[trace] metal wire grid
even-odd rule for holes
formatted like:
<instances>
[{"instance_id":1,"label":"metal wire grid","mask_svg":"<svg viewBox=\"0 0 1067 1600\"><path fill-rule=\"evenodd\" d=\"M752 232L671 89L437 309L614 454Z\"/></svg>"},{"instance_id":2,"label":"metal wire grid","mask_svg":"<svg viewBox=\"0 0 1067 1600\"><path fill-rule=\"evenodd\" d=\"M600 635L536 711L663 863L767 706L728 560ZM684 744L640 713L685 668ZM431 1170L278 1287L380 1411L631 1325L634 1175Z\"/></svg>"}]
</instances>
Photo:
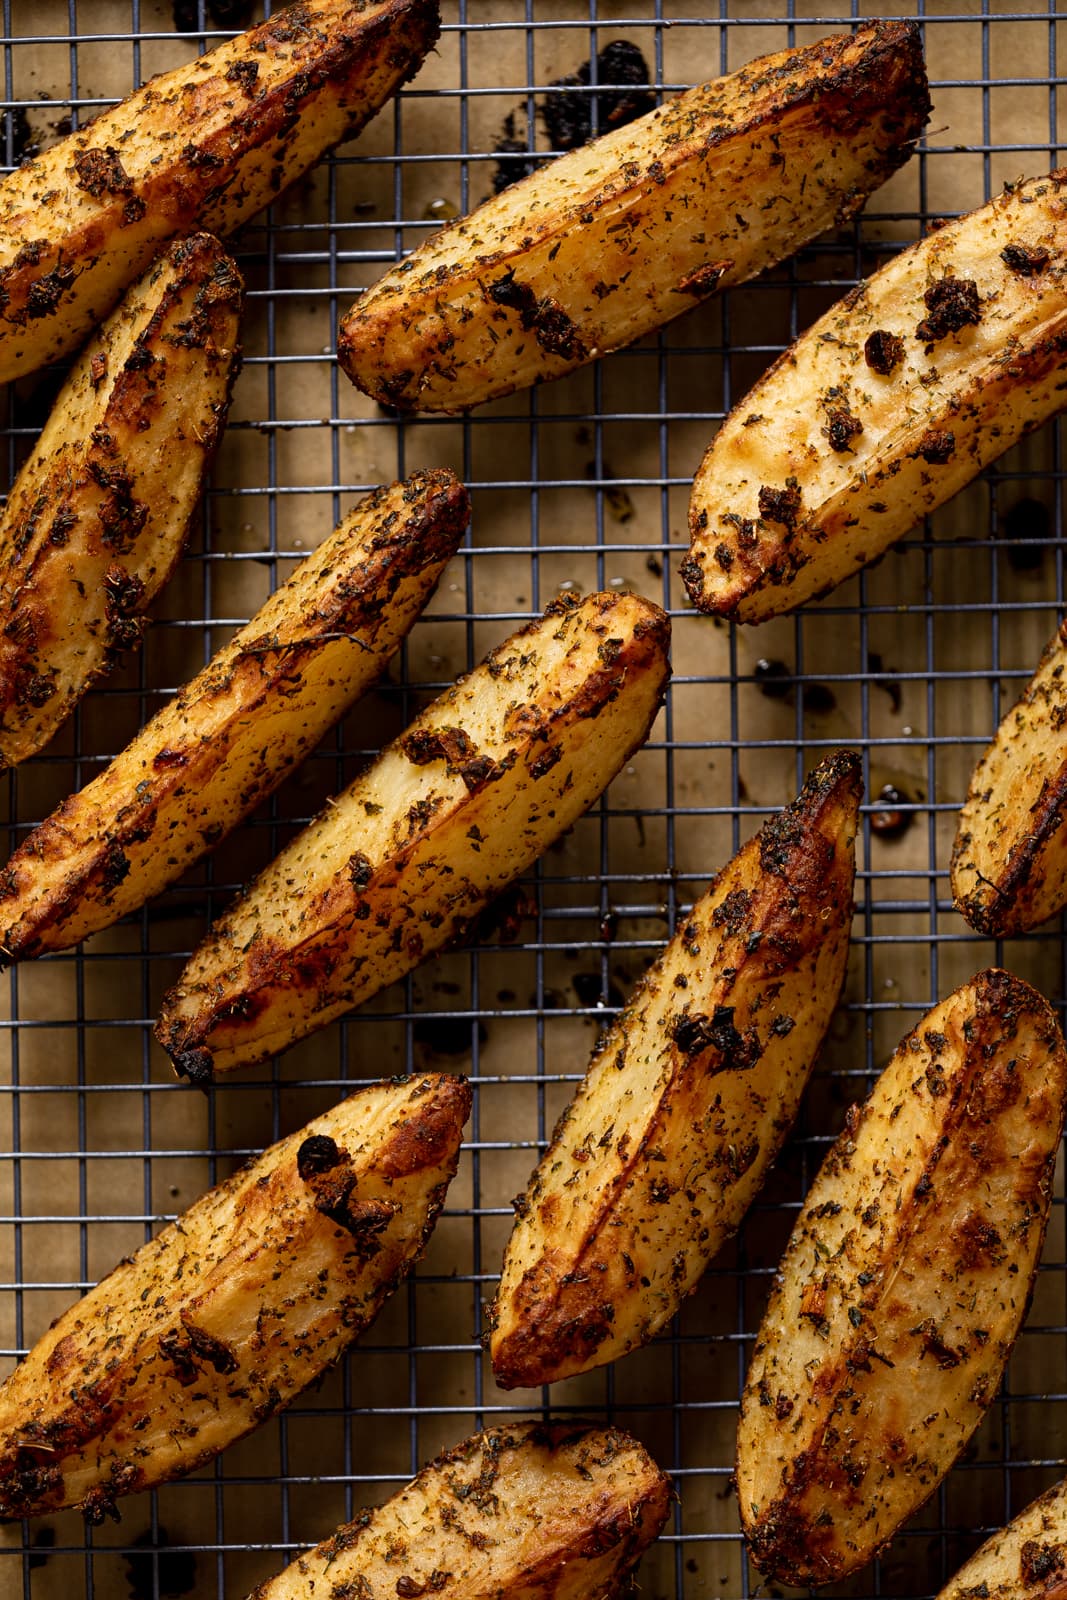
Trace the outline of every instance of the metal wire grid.
<instances>
[{"instance_id":1,"label":"metal wire grid","mask_svg":"<svg viewBox=\"0 0 1067 1600\"><path fill-rule=\"evenodd\" d=\"M353 294L436 223L439 199L465 211L488 191L497 135L510 110L520 139L544 147L538 110L553 82L589 58L594 120L597 49L619 35L641 45L658 92L820 33L869 12L867 6L786 7L722 0L711 14L664 0L446 0L440 53L375 125L237 241L250 289L246 365L199 532L140 658L87 699L67 734L7 782L11 842L103 763L338 518L356 491L421 465L453 464L474 493L473 533L385 683L216 858L115 932L6 977L1 1353L13 1361L69 1301L247 1154L299 1126L361 1078L385 1070L468 1069L477 1091L463 1166L425 1263L337 1374L202 1475L128 1503L121 1526L88 1532L70 1515L3 1533L0 1594L24 1597L201 1594L237 1595L480 1424L530 1409L619 1420L676 1475L679 1497L663 1539L643 1565L642 1590L654 1596L750 1595L756 1581L740 1544L729 1481L737 1397L769 1277L823 1148L900 1036L930 1004L991 959L1003 960L1063 1005L1064 951L1059 929L995 947L972 936L949 906L945 865L970 766L1063 610L1062 454L1055 428L1029 440L884 563L820 605L753 633L718 628L688 611L676 576L689 478L717 422L763 367L822 308L932 217L979 202L1005 179L1058 162L1058 11L920 2L936 99L931 132L913 164L876 197L856 227L587 373L456 420L397 421L352 393L331 357L336 319ZM826 750L843 742L862 750L870 794L895 781L913 826L893 841L864 822L852 966L846 996L795 1136L736 1245L721 1256L666 1338L615 1368L534 1396L498 1392L476 1342L517 1192L585 1062L596 1031L713 872ZM149 1035L158 1000L209 916L424 700L565 586L604 587L629 583L667 606L675 622L675 685L653 738L590 818L522 885L530 909L515 945L496 939L428 965L355 1018L204 1099L172 1081ZM998 1402L964 1463L883 1561L832 1593L932 1594L979 1539L1060 1474L1067 1449L1064 1211L1057 1205L1032 1314ZM79 120L183 55L167 4L4 0L6 164L18 158L19 117ZM47 378L11 391L5 433L11 475L39 427L56 382ZM1006 541L1002 523L1024 497L1044 506L1028 537ZM784 663L771 700L755 666L761 656Z\"/></svg>"}]
</instances>

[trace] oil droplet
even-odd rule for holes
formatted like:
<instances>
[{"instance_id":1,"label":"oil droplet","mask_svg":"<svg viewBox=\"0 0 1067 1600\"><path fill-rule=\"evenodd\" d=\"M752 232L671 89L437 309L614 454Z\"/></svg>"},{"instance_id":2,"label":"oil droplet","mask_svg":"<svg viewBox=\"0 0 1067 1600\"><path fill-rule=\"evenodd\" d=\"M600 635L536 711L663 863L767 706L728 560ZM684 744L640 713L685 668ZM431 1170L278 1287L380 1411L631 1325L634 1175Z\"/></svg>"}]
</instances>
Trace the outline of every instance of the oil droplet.
<instances>
[{"instance_id":1,"label":"oil droplet","mask_svg":"<svg viewBox=\"0 0 1067 1600\"><path fill-rule=\"evenodd\" d=\"M456 218L459 214L458 209L452 201L446 198L440 197L432 200L425 206L423 213L424 220L437 222L442 224Z\"/></svg>"}]
</instances>

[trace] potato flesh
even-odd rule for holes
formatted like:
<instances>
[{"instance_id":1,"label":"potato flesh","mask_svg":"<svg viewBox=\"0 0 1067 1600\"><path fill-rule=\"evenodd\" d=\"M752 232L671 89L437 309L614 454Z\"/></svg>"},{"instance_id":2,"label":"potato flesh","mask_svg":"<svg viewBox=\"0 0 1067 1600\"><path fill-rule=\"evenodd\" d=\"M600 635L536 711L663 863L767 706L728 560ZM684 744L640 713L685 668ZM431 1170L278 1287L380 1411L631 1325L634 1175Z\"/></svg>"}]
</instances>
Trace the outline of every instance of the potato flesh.
<instances>
[{"instance_id":1,"label":"potato flesh","mask_svg":"<svg viewBox=\"0 0 1067 1600\"><path fill-rule=\"evenodd\" d=\"M197 227L228 235L317 162L327 149L360 129L419 64L438 36L437 0L384 0L359 8L347 0L307 0L150 83L0 182L0 383L32 371L75 350L167 240Z\"/></svg>"},{"instance_id":2,"label":"potato flesh","mask_svg":"<svg viewBox=\"0 0 1067 1600\"><path fill-rule=\"evenodd\" d=\"M466 492L450 472L426 472L377 492L361 503L192 682L163 708L99 777L66 801L21 844L0 876L0 946L9 960L73 945L143 904L213 847L271 792L380 673L421 609L464 532L470 508Z\"/></svg>"},{"instance_id":3,"label":"potato flesh","mask_svg":"<svg viewBox=\"0 0 1067 1600\"><path fill-rule=\"evenodd\" d=\"M235 267L215 238L201 234L171 247L112 315L71 371L32 454L19 473L0 520L0 765L16 764L45 746L93 680L110 667L118 652L139 642L143 612L168 579L181 555L192 515L224 425L236 366L244 285Z\"/></svg>"},{"instance_id":4,"label":"potato flesh","mask_svg":"<svg viewBox=\"0 0 1067 1600\"><path fill-rule=\"evenodd\" d=\"M652 1337L674 1313L724 1242L738 1227L797 1113L798 1103L840 992L848 957L858 807L862 789L857 758L844 751L817 768L799 798L743 848L694 907L602 1045L523 1197L505 1256L491 1342L494 1373L504 1388L552 1382L618 1358Z\"/></svg>"},{"instance_id":5,"label":"potato flesh","mask_svg":"<svg viewBox=\"0 0 1067 1600\"><path fill-rule=\"evenodd\" d=\"M179 1069L196 1079L262 1059L359 1004L467 928L471 918L585 812L648 733L666 685L669 624L659 608L633 595L603 594L574 605L554 603L542 619L511 638L431 705L394 744L276 858L195 951L179 983L165 998L156 1033Z\"/></svg>"},{"instance_id":6,"label":"potato flesh","mask_svg":"<svg viewBox=\"0 0 1067 1600\"><path fill-rule=\"evenodd\" d=\"M450 1076L370 1085L276 1146L199 1201L62 1315L0 1389L0 1517L35 1515L77 1505L98 1522L117 1496L185 1475L274 1413L329 1367L367 1326L421 1253L454 1171L471 1094L464 1080ZM352 1159L334 1170L355 1177L343 1225L315 1205L319 1190L298 1172L298 1152L311 1137L330 1139Z\"/></svg>"},{"instance_id":7,"label":"potato flesh","mask_svg":"<svg viewBox=\"0 0 1067 1600\"><path fill-rule=\"evenodd\" d=\"M729 414L695 475L690 507L691 550L682 571L697 606L755 624L791 609L853 576L1018 440L1067 404L1067 193L1067 172L1021 184L899 254L810 328ZM924 297L949 278L977 286L979 320L928 339L916 333L935 313ZM869 367L864 348L873 333L890 334L904 343L898 364L886 375ZM955 319L947 302L937 314L936 330ZM794 505L762 497L761 491L799 496ZM1025 264L1028 257L1046 262L1039 271ZM1013 251L1014 268L1001 257Z\"/></svg>"},{"instance_id":8,"label":"potato flesh","mask_svg":"<svg viewBox=\"0 0 1067 1600\"><path fill-rule=\"evenodd\" d=\"M1026 1309L1044 1238L1067 1090L1067 1053L1052 1010L1034 990L1009 974L990 969L935 1007L901 1045L863 1107L855 1107L808 1194L779 1271L745 1384L738 1438L737 1480L742 1522L763 1576L793 1583L832 1582L861 1566L936 1489L991 1404Z\"/></svg>"},{"instance_id":9,"label":"potato flesh","mask_svg":"<svg viewBox=\"0 0 1067 1600\"><path fill-rule=\"evenodd\" d=\"M621 1582L662 1527L669 1509L670 1483L638 1443L617 1430L519 1424L475 1435L428 1466L403 1490L305 1555L257 1590L255 1600L305 1600L312 1594L439 1594L467 1600L609 1600L623 1592Z\"/></svg>"},{"instance_id":10,"label":"potato flesh","mask_svg":"<svg viewBox=\"0 0 1067 1600\"><path fill-rule=\"evenodd\" d=\"M952 858L952 891L959 910L976 929L992 936L1030 930L1067 905L1067 844L1063 831L1067 801L1067 628L1061 626L1046 650L1037 671L1016 706L1007 714L975 769L960 817Z\"/></svg>"},{"instance_id":11,"label":"potato flesh","mask_svg":"<svg viewBox=\"0 0 1067 1600\"><path fill-rule=\"evenodd\" d=\"M859 209L867 195L907 159L929 108L919 35L912 23L880 23L797 50L761 58L739 72L689 91L651 114L553 162L442 231L362 295L341 323L338 359L357 387L392 406L455 411L556 376L643 336L716 290L744 281Z\"/></svg>"},{"instance_id":12,"label":"potato flesh","mask_svg":"<svg viewBox=\"0 0 1067 1600\"><path fill-rule=\"evenodd\" d=\"M1063 1600L1067 1592L1067 1483L1061 1481L1026 1508L1003 1529L988 1540L940 1592L937 1600L1024 1600Z\"/></svg>"}]
</instances>

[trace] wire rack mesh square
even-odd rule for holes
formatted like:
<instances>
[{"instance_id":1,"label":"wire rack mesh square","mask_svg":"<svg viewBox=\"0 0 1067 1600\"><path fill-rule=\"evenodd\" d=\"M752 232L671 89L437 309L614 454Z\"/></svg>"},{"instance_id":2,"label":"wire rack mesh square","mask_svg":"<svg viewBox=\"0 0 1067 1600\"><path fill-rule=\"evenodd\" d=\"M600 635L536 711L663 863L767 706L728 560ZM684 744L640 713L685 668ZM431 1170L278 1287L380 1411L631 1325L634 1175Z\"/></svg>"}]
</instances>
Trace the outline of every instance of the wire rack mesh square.
<instances>
[{"instance_id":1,"label":"wire rack mesh square","mask_svg":"<svg viewBox=\"0 0 1067 1600\"><path fill-rule=\"evenodd\" d=\"M502 1416L579 1414L631 1428L675 1477L678 1495L664 1537L642 1564L641 1592L658 1600L751 1594L757 1581L741 1545L730 1479L739 1389L771 1275L820 1156L901 1036L931 1003L992 960L1009 965L1062 1006L1065 956L1058 927L1000 945L973 936L950 906L946 870L955 817L974 760L1063 613L1062 443L1054 425L1026 440L873 569L795 617L740 631L695 616L677 579L690 477L722 415L798 331L932 219L978 204L1006 181L1059 164L1064 42L1056 11L975 0L918 0L900 13L922 21L935 105L928 138L854 225L596 367L457 419L396 419L351 389L333 360L336 321L356 292L441 223L489 195L499 174L547 152L546 96L581 101L597 128L597 52L617 38L639 47L656 97L879 12L869 4L775 4L760 0L445 0L439 50L397 101L234 241L250 289L243 368L222 450L186 559L163 599L143 652L92 693L46 753L4 779L10 844L97 770L259 604L365 489L421 466L451 465L473 491L473 532L384 681L228 846L137 915L77 950L8 973L0 1045L0 1343L6 1371L71 1300L249 1154L304 1123L365 1077L428 1068L469 1072L477 1093L460 1172L424 1262L340 1368L278 1418L191 1479L125 1503L121 1524L89 1532L72 1513L0 1531L0 1595L240 1596L361 1506L382 1499L440 1449ZM845 744L862 752L867 789L847 990L793 1136L738 1239L721 1254L666 1336L616 1366L539 1393L498 1391L478 1341L518 1193L606 1022L709 878L826 750ZM522 884L520 902L479 945L431 961L350 1019L204 1097L174 1082L150 1031L160 998L212 915L431 695L560 591L631 587L669 608L674 624L674 686L651 738L598 805ZM876 1564L831 1594L931 1595L984 1535L1060 1476L1067 1447L1066 1274L1062 1200L1058 1198L1031 1313L998 1401L945 1486ZM4 0L4 163L8 166L220 36L219 7L119 0ZM52 373L9 388L5 422L8 484L45 418L58 383ZM589 61L591 83L557 87Z\"/></svg>"}]
</instances>

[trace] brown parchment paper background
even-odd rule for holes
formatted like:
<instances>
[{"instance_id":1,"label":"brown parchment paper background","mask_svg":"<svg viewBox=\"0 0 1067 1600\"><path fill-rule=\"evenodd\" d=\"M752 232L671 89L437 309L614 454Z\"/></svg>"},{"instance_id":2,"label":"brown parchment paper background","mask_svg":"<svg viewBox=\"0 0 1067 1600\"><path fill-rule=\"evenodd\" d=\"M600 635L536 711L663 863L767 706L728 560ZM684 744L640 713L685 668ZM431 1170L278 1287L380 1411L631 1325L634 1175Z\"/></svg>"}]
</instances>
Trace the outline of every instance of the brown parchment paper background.
<instances>
[{"instance_id":1,"label":"brown parchment paper background","mask_svg":"<svg viewBox=\"0 0 1067 1600\"><path fill-rule=\"evenodd\" d=\"M1002 533L1005 516L1027 496L1061 529L1059 433L1042 429L872 571L799 616L738 633L692 614L677 577L689 481L719 418L791 336L930 217L971 207L1005 181L1055 164L1064 46L1055 11L937 0L922 6L935 103L928 149L875 196L861 224L597 368L458 419L397 423L348 386L331 356L338 312L440 216L486 197L505 116L544 148L539 92L615 37L639 44L658 83L683 86L878 8L798 2L792 19L766 1L442 0L446 28L439 49L402 100L235 241L250 290L243 371L209 497L141 656L90 696L47 752L4 781L11 842L94 772L254 609L365 488L422 465L451 464L473 488L473 533L388 676L263 812L144 913L72 952L0 978L0 1339L5 1371L74 1297L248 1154L298 1127L361 1079L416 1067L471 1072L478 1099L461 1170L424 1263L339 1371L196 1479L124 1502L122 1523L87 1533L73 1514L0 1531L0 1597L241 1595L362 1505L383 1498L431 1455L497 1417L550 1408L628 1426L677 1477L678 1501L664 1538L643 1564L640 1592L657 1600L751 1594L758 1580L742 1554L730 1479L738 1390L772 1272L813 1169L851 1102L928 1005L995 958L1063 1002L1064 955L1059 927L996 947L971 935L949 905L946 871L955 815L973 762L1063 612L1063 545L1053 536L1032 570L1020 570ZM796 1131L740 1239L716 1261L669 1336L612 1369L536 1394L498 1392L477 1345L481 1301L492 1293L515 1195L587 1059L605 1008L616 1006L708 878L826 750L844 742L864 750L871 794L893 781L915 807L913 826L895 841L863 831L849 983ZM564 587L627 586L670 606L674 620L674 688L649 744L524 887L532 908L518 939L432 961L348 1021L204 1096L175 1083L150 1031L159 999L212 914L426 699ZM1033 1306L1004 1387L961 1467L880 1564L831 1594L932 1594L987 1530L1059 1476L1067 1429L1063 1208L1058 1199ZM196 48L175 36L170 4L12 0L1 20L6 94L45 139L76 102L80 118ZM57 379L45 374L8 394L4 488L46 414ZM752 678L759 658L779 659L807 685L770 700Z\"/></svg>"}]
</instances>

